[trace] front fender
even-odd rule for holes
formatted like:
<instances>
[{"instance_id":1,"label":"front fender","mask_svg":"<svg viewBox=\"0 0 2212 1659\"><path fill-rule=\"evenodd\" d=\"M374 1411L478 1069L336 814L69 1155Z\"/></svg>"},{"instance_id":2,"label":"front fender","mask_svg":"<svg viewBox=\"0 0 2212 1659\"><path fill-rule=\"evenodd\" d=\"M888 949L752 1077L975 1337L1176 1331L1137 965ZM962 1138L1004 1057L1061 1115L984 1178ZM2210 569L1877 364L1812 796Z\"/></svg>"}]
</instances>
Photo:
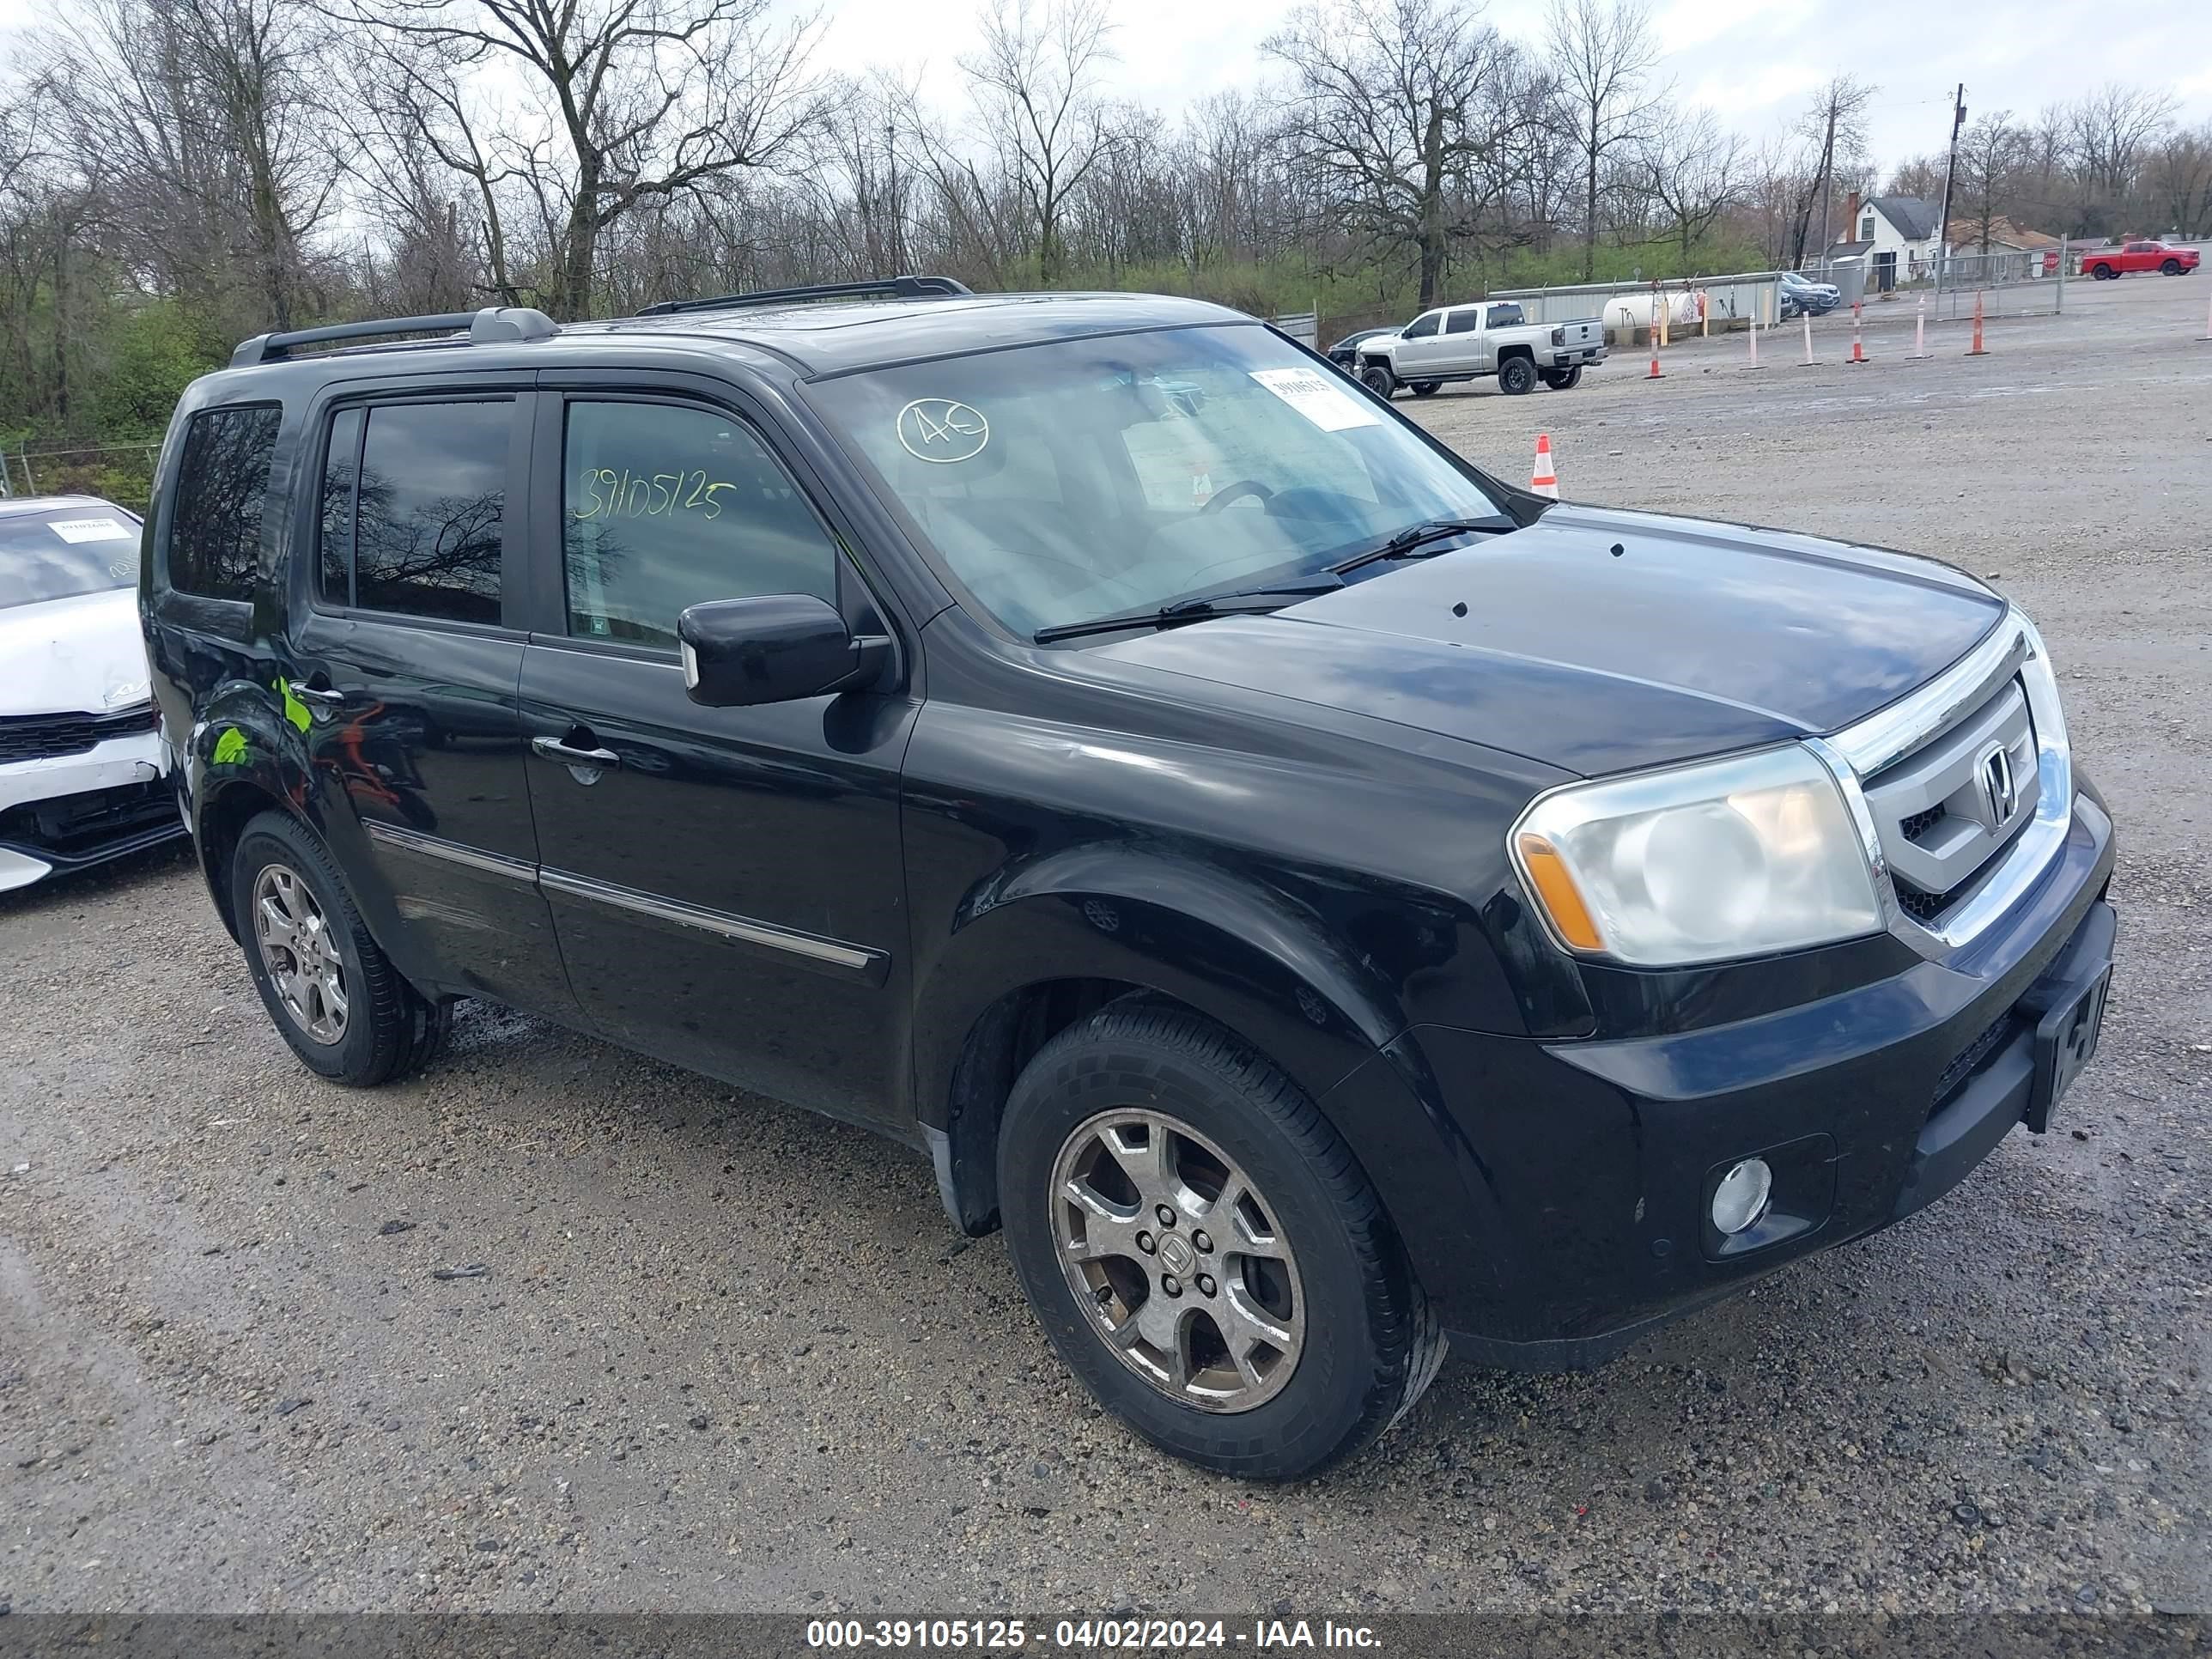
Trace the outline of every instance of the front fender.
<instances>
[{"instance_id":1,"label":"front fender","mask_svg":"<svg viewBox=\"0 0 2212 1659\"><path fill-rule=\"evenodd\" d=\"M1031 984L1074 978L1115 980L1163 993L1200 1010L1254 1043L1316 1100L1406 1025L1381 977L1327 936L1316 918L1244 876L1185 853L1126 843L1089 843L1006 867L969 891L958 908L943 948L916 977L917 1115L932 1127L946 1126L955 1069L968 1034L991 1006Z\"/></svg>"}]
</instances>

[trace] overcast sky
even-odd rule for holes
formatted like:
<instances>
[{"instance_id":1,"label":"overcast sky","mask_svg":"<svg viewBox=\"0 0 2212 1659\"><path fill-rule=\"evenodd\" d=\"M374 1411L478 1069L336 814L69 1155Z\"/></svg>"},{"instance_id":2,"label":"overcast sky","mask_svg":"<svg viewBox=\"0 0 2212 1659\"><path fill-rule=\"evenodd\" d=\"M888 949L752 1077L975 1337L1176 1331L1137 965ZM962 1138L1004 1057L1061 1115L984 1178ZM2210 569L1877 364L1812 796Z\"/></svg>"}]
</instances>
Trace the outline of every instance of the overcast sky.
<instances>
[{"instance_id":1,"label":"overcast sky","mask_svg":"<svg viewBox=\"0 0 2212 1659\"><path fill-rule=\"evenodd\" d=\"M1789 119L1812 88L1841 70L1879 86L1873 146L1883 169L1912 155L1941 149L1948 139L1949 96L1965 82L1970 115L2005 108L2021 117L2108 80L2165 84L2191 123L2212 117L2212 4L2206 0L1670 0L1654 8L1668 52L1659 70L1686 100L1712 106L1746 135L1759 138ZM1260 46L1290 8L1280 0L1110 0L1116 23L1116 89L1170 112L1210 92L1253 82L1269 71ZM976 40L973 3L915 4L915 0L832 0L825 57L843 64L892 61L921 71L925 86L941 96L957 91L957 58ZM1503 32L1534 45L1542 38L1543 0L1493 0L1485 15Z\"/></svg>"},{"instance_id":2,"label":"overcast sky","mask_svg":"<svg viewBox=\"0 0 2212 1659\"><path fill-rule=\"evenodd\" d=\"M1666 0L1655 9L1668 52L1659 70L1686 100L1710 106L1749 137L1762 137L1785 122L1827 76L1842 70L1880 86L1872 143L1881 168L1946 143L1950 91L1963 80L1971 116L2005 108L2021 117L2109 80L2161 84L2180 100L2182 118L2192 124L2212 117L2212 4L2206 0ZM1289 9L1283 0L1109 0L1116 23L1114 90L1175 116L1193 99L1230 87L1255 84L1270 71L1260 46ZM977 0L822 0L826 28L817 64L848 70L891 64L918 76L936 100L951 103L960 93L957 58L976 44ZM1505 33L1534 45L1541 40L1543 0L1493 0L1486 16ZM53 0L0 0L0 31L25 26L52 7Z\"/></svg>"}]
</instances>

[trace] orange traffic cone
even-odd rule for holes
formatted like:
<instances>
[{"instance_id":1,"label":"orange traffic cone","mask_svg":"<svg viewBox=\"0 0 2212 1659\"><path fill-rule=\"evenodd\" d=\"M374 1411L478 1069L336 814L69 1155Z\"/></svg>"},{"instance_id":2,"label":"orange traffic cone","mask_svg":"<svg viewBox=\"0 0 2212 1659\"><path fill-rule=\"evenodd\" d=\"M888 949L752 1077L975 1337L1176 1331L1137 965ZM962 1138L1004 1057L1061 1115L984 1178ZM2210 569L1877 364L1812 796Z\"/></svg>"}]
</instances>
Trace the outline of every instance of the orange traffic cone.
<instances>
[{"instance_id":1,"label":"orange traffic cone","mask_svg":"<svg viewBox=\"0 0 2212 1659\"><path fill-rule=\"evenodd\" d=\"M1547 434L1539 434L1536 439L1534 463L1530 488L1532 492L1556 500L1559 496L1558 481L1554 468L1551 442Z\"/></svg>"},{"instance_id":2,"label":"orange traffic cone","mask_svg":"<svg viewBox=\"0 0 2212 1659\"><path fill-rule=\"evenodd\" d=\"M1847 361L1852 366L1863 365L1869 362L1863 349L1863 315L1860 302L1854 301L1854 336L1850 357Z\"/></svg>"},{"instance_id":3,"label":"orange traffic cone","mask_svg":"<svg viewBox=\"0 0 2212 1659\"><path fill-rule=\"evenodd\" d=\"M1978 289L1976 294L1972 346L1966 356L1986 355L1983 341L1983 295Z\"/></svg>"},{"instance_id":4,"label":"orange traffic cone","mask_svg":"<svg viewBox=\"0 0 2212 1659\"><path fill-rule=\"evenodd\" d=\"M1658 320L1656 316L1650 332L1651 352L1649 371L1644 379L1663 378L1660 365L1661 334Z\"/></svg>"}]
</instances>

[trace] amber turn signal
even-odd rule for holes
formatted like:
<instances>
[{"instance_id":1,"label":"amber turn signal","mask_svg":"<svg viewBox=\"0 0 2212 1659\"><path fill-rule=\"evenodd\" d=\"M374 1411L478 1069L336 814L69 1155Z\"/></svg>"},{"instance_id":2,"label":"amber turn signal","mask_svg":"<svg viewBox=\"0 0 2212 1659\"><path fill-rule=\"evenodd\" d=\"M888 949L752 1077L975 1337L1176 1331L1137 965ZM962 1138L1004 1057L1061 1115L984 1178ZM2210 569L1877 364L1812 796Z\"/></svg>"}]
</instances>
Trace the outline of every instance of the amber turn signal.
<instances>
[{"instance_id":1,"label":"amber turn signal","mask_svg":"<svg viewBox=\"0 0 2212 1659\"><path fill-rule=\"evenodd\" d=\"M1556 932L1564 941L1576 949L1595 951L1603 946L1600 934L1565 863L1548 841L1538 835L1525 832L1518 837L1517 848L1524 869Z\"/></svg>"}]
</instances>

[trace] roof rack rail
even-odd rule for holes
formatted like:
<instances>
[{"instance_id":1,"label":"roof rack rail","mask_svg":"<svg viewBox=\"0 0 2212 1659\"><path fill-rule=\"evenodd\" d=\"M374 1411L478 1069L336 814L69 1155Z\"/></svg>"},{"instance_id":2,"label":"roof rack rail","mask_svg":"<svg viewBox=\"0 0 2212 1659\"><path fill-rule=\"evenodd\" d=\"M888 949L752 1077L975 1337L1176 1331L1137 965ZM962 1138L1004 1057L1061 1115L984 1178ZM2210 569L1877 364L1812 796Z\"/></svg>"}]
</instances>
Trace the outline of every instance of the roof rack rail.
<instances>
[{"instance_id":1,"label":"roof rack rail","mask_svg":"<svg viewBox=\"0 0 2212 1659\"><path fill-rule=\"evenodd\" d=\"M298 348L399 335L465 331L465 339L453 343L485 344L540 340L560 333L559 325L540 310L528 307L485 307L471 313L453 313L336 325L257 336L242 342L233 353L231 367L241 367L284 360Z\"/></svg>"},{"instance_id":2,"label":"roof rack rail","mask_svg":"<svg viewBox=\"0 0 2212 1659\"><path fill-rule=\"evenodd\" d=\"M770 304L785 301L842 298L880 297L908 299L968 295L972 291L956 279L938 276L902 275L891 277L863 282L805 285L687 300L665 301L644 307L636 314L641 317Z\"/></svg>"}]
</instances>

